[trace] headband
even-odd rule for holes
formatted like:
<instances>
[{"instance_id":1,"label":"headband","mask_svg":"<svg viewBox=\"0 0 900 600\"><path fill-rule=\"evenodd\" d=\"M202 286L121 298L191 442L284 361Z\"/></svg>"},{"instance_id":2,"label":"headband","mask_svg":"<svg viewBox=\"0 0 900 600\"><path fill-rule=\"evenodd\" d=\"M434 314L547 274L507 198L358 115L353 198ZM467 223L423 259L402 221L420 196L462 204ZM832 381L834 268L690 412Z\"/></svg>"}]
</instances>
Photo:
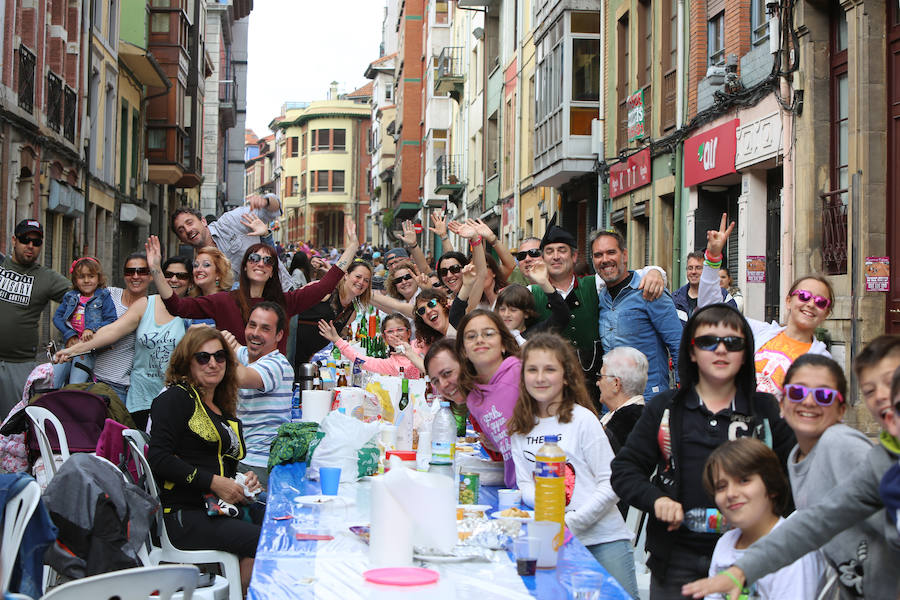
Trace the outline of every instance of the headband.
<instances>
[{"instance_id":1,"label":"headband","mask_svg":"<svg viewBox=\"0 0 900 600\"><path fill-rule=\"evenodd\" d=\"M71 275L78 263L82 261L89 260L94 261L99 267L100 265L99 261L96 258L88 256L84 256L74 260L71 264L69 271Z\"/></svg>"}]
</instances>

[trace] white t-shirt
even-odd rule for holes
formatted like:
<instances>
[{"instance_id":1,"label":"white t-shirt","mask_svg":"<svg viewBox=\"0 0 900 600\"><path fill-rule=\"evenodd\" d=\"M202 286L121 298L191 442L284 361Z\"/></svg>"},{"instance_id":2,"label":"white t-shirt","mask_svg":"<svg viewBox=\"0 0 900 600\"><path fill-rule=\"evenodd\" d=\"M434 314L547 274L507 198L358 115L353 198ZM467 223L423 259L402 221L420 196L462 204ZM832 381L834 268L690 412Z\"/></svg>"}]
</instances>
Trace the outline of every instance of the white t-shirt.
<instances>
[{"instance_id":1,"label":"white t-shirt","mask_svg":"<svg viewBox=\"0 0 900 600\"><path fill-rule=\"evenodd\" d=\"M240 389L236 416L242 421L246 450L246 455L242 463L256 467L266 467L268 460L269 448L276 435L278 427L283 423L290 422L293 381L293 368L286 358L277 349L250 364L247 348L243 346L237 351L237 358L241 364L255 370L262 379L263 389Z\"/></svg>"},{"instance_id":2,"label":"white t-shirt","mask_svg":"<svg viewBox=\"0 0 900 600\"><path fill-rule=\"evenodd\" d=\"M566 507L566 524L583 545L591 545L625 539L631 541L633 537L616 506L619 499L613 491L610 482L610 463L614 456L606 435L596 416L587 409L576 404L573 408L572 420L568 423L560 423L555 416L539 419L537 425L527 434L516 434L511 437L511 451L515 466L517 485L522 492L524 504L533 507L535 493L533 475L536 453L543 444L545 435L559 435L559 445L565 453L567 478L574 477L574 487Z\"/></svg>"},{"instance_id":3,"label":"white t-shirt","mask_svg":"<svg viewBox=\"0 0 900 600\"><path fill-rule=\"evenodd\" d=\"M764 600L787 600L812 599L816 597L824 571L824 565L818 551L808 553L793 563L754 582L750 587L749 598ZM733 565L746 551L734 548L741 535L741 529L733 529L722 535L716 545L710 565L709 576L713 576ZM726 596L720 594L705 596L705 600L720 600ZM785 520L781 517L774 527L778 526Z\"/></svg>"}]
</instances>

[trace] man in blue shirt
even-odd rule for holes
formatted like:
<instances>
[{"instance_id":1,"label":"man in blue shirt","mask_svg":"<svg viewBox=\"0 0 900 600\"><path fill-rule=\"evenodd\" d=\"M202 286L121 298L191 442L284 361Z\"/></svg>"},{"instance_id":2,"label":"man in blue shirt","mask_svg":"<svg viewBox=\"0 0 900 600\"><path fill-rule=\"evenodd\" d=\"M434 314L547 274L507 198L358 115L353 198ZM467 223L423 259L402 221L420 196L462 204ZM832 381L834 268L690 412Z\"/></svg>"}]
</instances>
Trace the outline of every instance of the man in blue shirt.
<instances>
[{"instance_id":1,"label":"man in blue shirt","mask_svg":"<svg viewBox=\"0 0 900 600\"><path fill-rule=\"evenodd\" d=\"M667 290L658 299L651 301L644 299L640 289L641 275L627 269L628 255L624 240L617 232L599 231L593 237L591 244L592 260L596 273L606 284L606 288L599 293L599 333L604 353L621 346L635 347L647 357L649 365L647 384L643 394L648 398L669 388L669 356L675 363L676 370L682 327L671 296Z\"/></svg>"}]
</instances>

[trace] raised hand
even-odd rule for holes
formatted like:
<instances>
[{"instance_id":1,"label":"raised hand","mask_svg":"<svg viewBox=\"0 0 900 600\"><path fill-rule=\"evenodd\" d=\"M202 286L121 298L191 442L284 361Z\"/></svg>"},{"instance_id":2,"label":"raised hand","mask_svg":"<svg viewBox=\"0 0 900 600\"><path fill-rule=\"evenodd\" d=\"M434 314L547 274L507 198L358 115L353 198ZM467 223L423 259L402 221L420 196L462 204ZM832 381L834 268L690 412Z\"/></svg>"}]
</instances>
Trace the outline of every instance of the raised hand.
<instances>
[{"instance_id":1,"label":"raised hand","mask_svg":"<svg viewBox=\"0 0 900 600\"><path fill-rule=\"evenodd\" d=\"M459 223L455 221L451 221L448 225L448 229L454 233L466 239L471 239L477 234L474 228L467 223L465 224Z\"/></svg>"},{"instance_id":2,"label":"raised hand","mask_svg":"<svg viewBox=\"0 0 900 600\"><path fill-rule=\"evenodd\" d=\"M237 340L232 333L226 330L222 330L221 333L227 343L236 354L241 345Z\"/></svg>"},{"instance_id":3,"label":"raised hand","mask_svg":"<svg viewBox=\"0 0 900 600\"><path fill-rule=\"evenodd\" d=\"M352 218L348 218L345 222L345 236L347 247L359 247L359 242L357 234L356 223Z\"/></svg>"},{"instance_id":4,"label":"raised hand","mask_svg":"<svg viewBox=\"0 0 900 600\"><path fill-rule=\"evenodd\" d=\"M523 274L533 283L543 288L549 283L549 277L546 264L542 261L537 261L532 263L530 267L525 270Z\"/></svg>"},{"instance_id":5,"label":"raised hand","mask_svg":"<svg viewBox=\"0 0 900 600\"><path fill-rule=\"evenodd\" d=\"M464 266L461 273L463 281L463 286L466 286L468 290L475 283L477 274L475 265L472 262Z\"/></svg>"},{"instance_id":6,"label":"raised hand","mask_svg":"<svg viewBox=\"0 0 900 600\"><path fill-rule=\"evenodd\" d=\"M433 232L443 239L447 234L447 225L444 213L432 212L431 215L432 227L429 227L429 231Z\"/></svg>"},{"instance_id":7,"label":"raised hand","mask_svg":"<svg viewBox=\"0 0 900 600\"><path fill-rule=\"evenodd\" d=\"M432 288L429 275L425 273L421 273L416 275L414 279L416 283L420 289L430 289Z\"/></svg>"},{"instance_id":8,"label":"raised hand","mask_svg":"<svg viewBox=\"0 0 900 600\"><path fill-rule=\"evenodd\" d=\"M723 249L727 241L735 226L735 222L732 221L730 225L727 225L727 214L723 212L720 225L719 230L707 230L707 251L711 257L721 257Z\"/></svg>"},{"instance_id":9,"label":"raised hand","mask_svg":"<svg viewBox=\"0 0 900 600\"><path fill-rule=\"evenodd\" d=\"M402 234L399 238L408 246L412 246L416 244L417 240L417 235L414 228L413 223L409 220L405 220L402 224Z\"/></svg>"},{"instance_id":10,"label":"raised hand","mask_svg":"<svg viewBox=\"0 0 900 600\"><path fill-rule=\"evenodd\" d=\"M481 235L488 244L493 244L497 240L497 235L492 231L490 227L481 220L468 219L466 224L472 226L477 235Z\"/></svg>"},{"instance_id":11,"label":"raised hand","mask_svg":"<svg viewBox=\"0 0 900 600\"><path fill-rule=\"evenodd\" d=\"M248 212L241 216L241 222L248 229L246 235L261 236L259 237L265 236L269 233L268 225L252 212Z\"/></svg>"},{"instance_id":12,"label":"raised hand","mask_svg":"<svg viewBox=\"0 0 900 600\"><path fill-rule=\"evenodd\" d=\"M335 344L340 338L338 333L332 322L320 319L318 322L319 335Z\"/></svg>"},{"instance_id":13,"label":"raised hand","mask_svg":"<svg viewBox=\"0 0 900 600\"><path fill-rule=\"evenodd\" d=\"M145 245L145 253L146 251L148 265L153 269L160 269L161 261L161 247L158 236L153 235L149 236Z\"/></svg>"}]
</instances>

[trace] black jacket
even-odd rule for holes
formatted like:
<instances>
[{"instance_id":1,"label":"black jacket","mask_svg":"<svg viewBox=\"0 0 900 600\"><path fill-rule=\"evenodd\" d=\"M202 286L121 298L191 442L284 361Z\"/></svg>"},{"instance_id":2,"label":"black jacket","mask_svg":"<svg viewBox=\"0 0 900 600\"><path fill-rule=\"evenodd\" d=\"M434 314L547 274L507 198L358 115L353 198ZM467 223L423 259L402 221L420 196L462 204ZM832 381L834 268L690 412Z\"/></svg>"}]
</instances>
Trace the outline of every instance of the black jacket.
<instances>
[{"instance_id":1,"label":"black jacket","mask_svg":"<svg viewBox=\"0 0 900 600\"><path fill-rule=\"evenodd\" d=\"M160 499L166 513L175 508L205 508L203 495L210 492L210 486L214 475L232 478L236 474L238 463L246 454L241 424L234 416L225 414L221 415L240 441L237 455L225 453L230 441L223 440L210 412L194 389L179 385L174 385L154 399L151 409L151 437L147 457L160 491Z\"/></svg>"}]
</instances>

